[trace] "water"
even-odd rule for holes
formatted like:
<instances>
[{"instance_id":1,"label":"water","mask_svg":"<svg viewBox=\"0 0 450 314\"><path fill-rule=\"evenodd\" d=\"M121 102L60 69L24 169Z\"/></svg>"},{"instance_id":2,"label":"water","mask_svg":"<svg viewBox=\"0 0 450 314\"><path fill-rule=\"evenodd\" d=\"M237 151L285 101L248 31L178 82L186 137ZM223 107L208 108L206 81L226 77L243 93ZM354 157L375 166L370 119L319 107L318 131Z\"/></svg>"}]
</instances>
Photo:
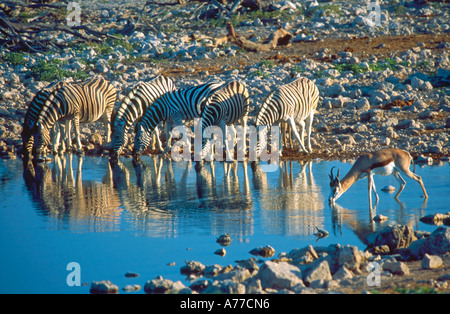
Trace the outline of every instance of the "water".
<instances>
[{"instance_id":1,"label":"water","mask_svg":"<svg viewBox=\"0 0 450 314\"><path fill-rule=\"evenodd\" d=\"M341 167L341 175L350 169L351 163L317 161L308 163L284 162L277 172L266 173L245 163L227 164L217 162L199 167L194 163L172 162L168 159L144 157L141 164L134 167L130 159L124 159L111 168L107 158L97 157L66 157L24 171L21 160L0 160L0 293L89 293L90 284L79 286L68 286L66 280L72 269L65 269L71 261L80 264L81 283L103 280L110 280L121 288L127 284L141 284L141 294L145 283L158 275L190 285L179 271L185 260L196 260L206 264L235 265L235 261L251 257L249 251L256 247L270 245L276 250L276 254L309 245L324 246L335 243L356 245L361 249L365 249L364 240L367 235L389 224L398 223L410 225L417 230L433 231L436 227L421 223L418 219L427 214L448 211L450 184L448 163L431 166L416 167L416 173L423 178L429 197L427 203L422 199L420 185L406 177L407 185L400 197L401 203L395 201L393 195L379 191L384 186L398 184L394 177L374 176L381 200L372 214L382 214L390 218L385 224L372 223L368 206L367 179L355 183L338 201L338 205L330 207L327 201L329 193L329 172L332 166ZM224 258L213 253L221 247L215 238L228 232L233 240ZM330 236L319 240L314 235L316 227L330 231ZM138 278L125 278L127 271L139 273Z\"/></svg>"}]
</instances>

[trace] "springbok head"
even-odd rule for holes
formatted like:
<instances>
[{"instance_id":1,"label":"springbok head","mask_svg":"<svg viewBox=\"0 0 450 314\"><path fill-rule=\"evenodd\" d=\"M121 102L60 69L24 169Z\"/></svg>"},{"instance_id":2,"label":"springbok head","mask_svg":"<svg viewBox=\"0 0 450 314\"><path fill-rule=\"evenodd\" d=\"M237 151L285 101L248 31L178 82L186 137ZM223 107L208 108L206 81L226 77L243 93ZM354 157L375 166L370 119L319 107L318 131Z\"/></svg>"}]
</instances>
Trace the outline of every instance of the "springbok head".
<instances>
[{"instance_id":1,"label":"springbok head","mask_svg":"<svg viewBox=\"0 0 450 314\"><path fill-rule=\"evenodd\" d=\"M331 168L331 173L329 174L330 180L330 186L331 192L329 198L329 203L334 203L342 194L340 191L341 187L341 183L339 177L340 170L338 167L338 171L336 176L334 178L333 172L333 168L336 168L334 167Z\"/></svg>"}]
</instances>

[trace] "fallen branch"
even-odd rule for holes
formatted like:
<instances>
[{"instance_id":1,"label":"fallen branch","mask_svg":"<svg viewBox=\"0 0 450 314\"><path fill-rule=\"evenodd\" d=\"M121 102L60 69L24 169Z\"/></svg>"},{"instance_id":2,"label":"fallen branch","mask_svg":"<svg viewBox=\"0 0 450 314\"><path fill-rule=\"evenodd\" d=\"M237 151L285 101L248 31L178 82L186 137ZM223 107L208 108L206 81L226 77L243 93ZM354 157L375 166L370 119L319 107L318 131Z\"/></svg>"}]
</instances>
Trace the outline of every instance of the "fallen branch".
<instances>
[{"instance_id":1,"label":"fallen branch","mask_svg":"<svg viewBox=\"0 0 450 314\"><path fill-rule=\"evenodd\" d=\"M33 35L44 32L53 32L58 31L70 34L85 41L89 41L102 42L103 38L107 38L120 39L120 38L109 34L93 30L83 25L70 27L66 25L41 23L18 23L12 22L0 17L0 33L6 36L13 44L8 48L16 50L18 44L24 48L20 50L28 50L32 52L43 52L40 50L34 47L39 46L45 50L47 45L44 45L34 38L27 35ZM78 31L83 30L85 34Z\"/></svg>"},{"instance_id":2,"label":"fallen branch","mask_svg":"<svg viewBox=\"0 0 450 314\"><path fill-rule=\"evenodd\" d=\"M256 43L241 37L237 35L232 24L229 22L227 22L226 27L228 33L226 37L222 37L216 38L215 43L216 48L220 44L222 44L229 41L249 51L257 52L264 51L269 51L276 48L277 46L286 45L286 46L290 44L290 40L292 37L292 35L281 27L276 30L269 38L265 43Z\"/></svg>"}]
</instances>

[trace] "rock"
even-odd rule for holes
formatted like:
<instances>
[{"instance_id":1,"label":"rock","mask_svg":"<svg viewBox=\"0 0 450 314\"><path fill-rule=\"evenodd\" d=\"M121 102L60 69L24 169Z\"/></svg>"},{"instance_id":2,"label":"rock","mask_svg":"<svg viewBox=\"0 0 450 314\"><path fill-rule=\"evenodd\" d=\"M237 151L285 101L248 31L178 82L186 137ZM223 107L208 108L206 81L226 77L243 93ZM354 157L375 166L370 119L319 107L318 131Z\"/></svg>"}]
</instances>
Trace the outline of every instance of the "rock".
<instances>
[{"instance_id":1,"label":"rock","mask_svg":"<svg viewBox=\"0 0 450 314\"><path fill-rule=\"evenodd\" d=\"M129 292L139 291L141 288L141 286L137 284L133 284L133 285L130 284L125 286L121 289L124 291Z\"/></svg>"},{"instance_id":2,"label":"rock","mask_svg":"<svg viewBox=\"0 0 450 314\"><path fill-rule=\"evenodd\" d=\"M450 229L443 227L439 227L427 237L425 237L411 243L407 250L410 258L418 260L423 258L424 254L435 255L441 255L445 254L450 251Z\"/></svg>"},{"instance_id":3,"label":"rock","mask_svg":"<svg viewBox=\"0 0 450 314\"><path fill-rule=\"evenodd\" d=\"M348 270L345 266L341 266L338 271L334 273L332 277L334 280L338 280L349 279L353 278L353 276L352 272Z\"/></svg>"},{"instance_id":4,"label":"rock","mask_svg":"<svg viewBox=\"0 0 450 314\"><path fill-rule=\"evenodd\" d=\"M314 249L313 246L310 245L302 249L296 249L292 250L288 253L287 257L291 259L292 261L291 263L295 265L304 264L308 264L312 262L318 258L318 255Z\"/></svg>"},{"instance_id":5,"label":"rock","mask_svg":"<svg viewBox=\"0 0 450 314\"><path fill-rule=\"evenodd\" d=\"M218 275L222 270L223 268L221 265L215 264L213 265L206 266L202 273L206 277L214 277Z\"/></svg>"},{"instance_id":6,"label":"rock","mask_svg":"<svg viewBox=\"0 0 450 314\"><path fill-rule=\"evenodd\" d=\"M420 122L417 121L412 119L405 119L397 124L395 127L395 128L399 130L406 129L419 129L417 130L423 129L423 127Z\"/></svg>"},{"instance_id":7,"label":"rock","mask_svg":"<svg viewBox=\"0 0 450 314\"><path fill-rule=\"evenodd\" d=\"M249 252L250 254L265 257L272 257L275 253L275 249L273 248L269 245L265 246L267 247L258 247L254 249Z\"/></svg>"},{"instance_id":8,"label":"rock","mask_svg":"<svg viewBox=\"0 0 450 314\"><path fill-rule=\"evenodd\" d=\"M255 263L256 259L255 258L251 258L249 259L236 261L236 262L239 266L249 270L251 272L257 271L259 270L259 266Z\"/></svg>"},{"instance_id":9,"label":"rock","mask_svg":"<svg viewBox=\"0 0 450 314\"><path fill-rule=\"evenodd\" d=\"M297 285L303 285L302 276L301 272L299 268L293 265L283 262L277 263L269 261L266 261L261 267L256 277L256 278L260 280L263 288L284 289L289 289Z\"/></svg>"},{"instance_id":10,"label":"rock","mask_svg":"<svg viewBox=\"0 0 450 314\"><path fill-rule=\"evenodd\" d=\"M389 217L381 215L382 214L380 214L376 215L373 219L374 221L379 222L385 221L389 219Z\"/></svg>"},{"instance_id":11,"label":"rock","mask_svg":"<svg viewBox=\"0 0 450 314\"><path fill-rule=\"evenodd\" d=\"M315 263L314 261L305 273L304 272L303 279L305 283L305 284L310 285L316 281L321 281L319 280L327 281L332 280L332 277L328 261L324 260L317 260Z\"/></svg>"},{"instance_id":12,"label":"rock","mask_svg":"<svg viewBox=\"0 0 450 314\"><path fill-rule=\"evenodd\" d=\"M341 247L338 252L338 265L342 267L343 266L352 271L357 272L360 270L360 265L362 260L363 254L359 251L357 247L355 246L346 245L346 246Z\"/></svg>"},{"instance_id":13,"label":"rock","mask_svg":"<svg viewBox=\"0 0 450 314\"><path fill-rule=\"evenodd\" d=\"M414 234L412 227L400 225L390 226L385 227L382 231L377 234L373 243L369 243L369 246L371 247L387 245L392 253L396 248L404 248L408 247L411 243L417 239Z\"/></svg>"},{"instance_id":14,"label":"rock","mask_svg":"<svg viewBox=\"0 0 450 314\"><path fill-rule=\"evenodd\" d=\"M222 281L215 281L204 290L203 289L202 293L209 294L245 294L246 292L246 287L244 284L230 280L224 280Z\"/></svg>"},{"instance_id":15,"label":"rock","mask_svg":"<svg viewBox=\"0 0 450 314\"><path fill-rule=\"evenodd\" d=\"M423 244L423 249L424 253L427 253L433 255L443 255L450 251L450 229L445 227L439 227L432 233L426 238Z\"/></svg>"},{"instance_id":16,"label":"rock","mask_svg":"<svg viewBox=\"0 0 450 314\"><path fill-rule=\"evenodd\" d=\"M201 278L199 279L194 281L189 287L191 289L197 292L202 292L209 287L212 283L212 282L203 278Z\"/></svg>"},{"instance_id":17,"label":"rock","mask_svg":"<svg viewBox=\"0 0 450 314\"><path fill-rule=\"evenodd\" d=\"M396 261L388 261L384 263L383 262L382 268L384 271L388 271L395 275L408 275L409 273L409 269L407 265L405 263Z\"/></svg>"},{"instance_id":18,"label":"rock","mask_svg":"<svg viewBox=\"0 0 450 314\"><path fill-rule=\"evenodd\" d=\"M420 221L424 223L437 225L441 225L445 222L444 221L450 218L450 213L443 214L439 213L435 213L437 214L431 214L420 218Z\"/></svg>"},{"instance_id":19,"label":"rock","mask_svg":"<svg viewBox=\"0 0 450 314\"><path fill-rule=\"evenodd\" d=\"M243 268L239 266L237 266L229 272L223 273L214 278L216 280L222 281L223 280L232 280L236 282L241 282L246 280L252 276L249 269Z\"/></svg>"},{"instance_id":20,"label":"rock","mask_svg":"<svg viewBox=\"0 0 450 314\"><path fill-rule=\"evenodd\" d=\"M386 245L382 245L380 246L376 246L370 249L370 252L375 255L380 255L389 254L390 252L390 250L388 246Z\"/></svg>"},{"instance_id":21,"label":"rock","mask_svg":"<svg viewBox=\"0 0 450 314\"><path fill-rule=\"evenodd\" d=\"M442 259L438 256L425 254L422 260L421 265L421 269L432 269L439 268L443 263Z\"/></svg>"},{"instance_id":22,"label":"rock","mask_svg":"<svg viewBox=\"0 0 450 314\"><path fill-rule=\"evenodd\" d=\"M333 84L333 85L325 87L323 93L324 93L324 97L331 97L333 98L338 96L344 93L345 92L345 88L340 84Z\"/></svg>"},{"instance_id":23,"label":"rock","mask_svg":"<svg viewBox=\"0 0 450 314\"><path fill-rule=\"evenodd\" d=\"M150 281L146 281L148 282L144 285L144 290L146 293L159 294L164 294L170 292L173 284L173 281L169 279L164 279L163 277L159 276L154 279Z\"/></svg>"},{"instance_id":24,"label":"rock","mask_svg":"<svg viewBox=\"0 0 450 314\"><path fill-rule=\"evenodd\" d=\"M229 234L224 234L220 236L216 240L216 242L223 246L229 246L231 243L231 238Z\"/></svg>"},{"instance_id":25,"label":"rock","mask_svg":"<svg viewBox=\"0 0 450 314\"><path fill-rule=\"evenodd\" d=\"M364 97L362 97L359 99L354 103L356 108L359 109L366 110L366 111L370 109L370 104L368 99Z\"/></svg>"},{"instance_id":26,"label":"rock","mask_svg":"<svg viewBox=\"0 0 450 314\"><path fill-rule=\"evenodd\" d=\"M214 254L222 256L222 257L226 255L226 250L223 248L219 249L214 252Z\"/></svg>"},{"instance_id":27,"label":"rock","mask_svg":"<svg viewBox=\"0 0 450 314\"><path fill-rule=\"evenodd\" d=\"M118 293L119 289L118 286L112 283L108 280L106 281L101 281L97 282L97 281L92 282L90 290L90 293L95 294L114 294Z\"/></svg>"},{"instance_id":28,"label":"rock","mask_svg":"<svg viewBox=\"0 0 450 314\"><path fill-rule=\"evenodd\" d=\"M125 277L130 278L135 278L139 276L139 274L132 272L127 272L125 275Z\"/></svg>"},{"instance_id":29,"label":"rock","mask_svg":"<svg viewBox=\"0 0 450 314\"><path fill-rule=\"evenodd\" d=\"M396 189L394 186L391 185L389 185L384 187L380 190L382 191L391 193L397 190Z\"/></svg>"},{"instance_id":30,"label":"rock","mask_svg":"<svg viewBox=\"0 0 450 314\"><path fill-rule=\"evenodd\" d=\"M367 111L360 114L360 121L364 123L367 122L368 122L376 117L378 117L380 120L384 115L384 111L380 109L371 109Z\"/></svg>"},{"instance_id":31,"label":"rock","mask_svg":"<svg viewBox=\"0 0 450 314\"><path fill-rule=\"evenodd\" d=\"M180 270L181 274L189 275L193 274L196 275L201 274L205 267L206 266L201 263L196 261L185 261L186 265L182 267L181 268Z\"/></svg>"}]
</instances>

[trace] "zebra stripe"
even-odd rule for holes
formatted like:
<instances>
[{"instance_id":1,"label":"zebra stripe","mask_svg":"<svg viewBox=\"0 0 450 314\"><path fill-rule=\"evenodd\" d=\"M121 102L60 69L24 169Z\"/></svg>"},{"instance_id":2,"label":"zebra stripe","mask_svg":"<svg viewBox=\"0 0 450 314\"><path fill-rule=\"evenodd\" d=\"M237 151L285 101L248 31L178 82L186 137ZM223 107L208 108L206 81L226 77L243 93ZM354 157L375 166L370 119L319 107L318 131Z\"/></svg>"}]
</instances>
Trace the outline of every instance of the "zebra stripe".
<instances>
[{"instance_id":1,"label":"zebra stripe","mask_svg":"<svg viewBox=\"0 0 450 314\"><path fill-rule=\"evenodd\" d=\"M165 93L174 90L175 88L174 82L169 78L159 75L148 82L141 82L134 86L125 98L113 116L112 125L111 147L110 156L118 158L117 157L127 143L128 138L127 134L132 124L142 116L147 108L158 98Z\"/></svg>"},{"instance_id":2,"label":"zebra stripe","mask_svg":"<svg viewBox=\"0 0 450 314\"><path fill-rule=\"evenodd\" d=\"M319 91L317 87L313 82L306 78L300 78L290 83L281 86L270 93L260 108L256 118L256 126L261 126L265 125L269 126L284 121L288 121L291 125L292 129L304 152L312 152L310 141L311 128L314 112L317 106L319 98ZM303 135L306 122L308 131L308 150L306 150L303 140ZM258 143L257 152L258 157L262 149ZM301 128L301 136L297 130L297 123ZM280 154L283 148L280 147Z\"/></svg>"},{"instance_id":3,"label":"zebra stripe","mask_svg":"<svg viewBox=\"0 0 450 314\"><path fill-rule=\"evenodd\" d=\"M149 145L150 141L150 134L159 123L169 121L178 126L184 125L182 120L188 121L201 116L201 113L204 107L204 102L209 95L222 86L222 84L214 83L207 83L193 87L171 91L164 94L159 98L146 110L144 114L138 122L136 126L136 132L134 144L133 154L137 159ZM167 143L166 151L171 148L170 143Z\"/></svg>"},{"instance_id":4,"label":"zebra stripe","mask_svg":"<svg viewBox=\"0 0 450 314\"><path fill-rule=\"evenodd\" d=\"M116 98L116 88L102 77L96 77L83 83L66 85L50 95L44 104L40 112L33 130L36 140L37 151L40 156L44 156L44 151L50 140L49 135L49 131L56 122L66 122L66 138L70 141L70 123L73 122L77 143L77 149L80 154L82 150L79 123L87 123L96 121L101 118L106 127L106 133L107 141L110 141L110 120ZM69 142L67 146L71 146Z\"/></svg>"},{"instance_id":5,"label":"zebra stripe","mask_svg":"<svg viewBox=\"0 0 450 314\"><path fill-rule=\"evenodd\" d=\"M232 159L226 138L227 134L227 126L230 126L234 130L233 124L239 122L243 128L244 132L243 138L244 138L242 150L243 154L245 154L246 147L245 140L246 139L245 132L247 123L249 104L249 92L245 85L236 81L232 81L213 93L204 103L204 109L201 116L202 130L202 136L207 128L214 125L221 127L223 136L223 143L226 147L227 159ZM208 142L207 138L203 138L202 143L202 150L204 150ZM235 143L235 137L236 133L234 131L233 138L233 148ZM207 153L206 151L202 152L202 157ZM212 153L212 148L209 147L210 153Z\"/></svg>"},{"instance_id":6,"label":"zebra stripe","mask_svg":"<svg viewBox=\"0 0 450 314\"><path fill-rule=\"evenodd\" d=\"M48 86L37 92L30 103L24 120L22 132L21 136L23 144L23 155L27 158L31 158L34 144L34 137L32 131L45 103L49 99L50 95L58 90L62 87L67 85L67 83L62 81L49 84ZM56 150L56 148L53 149Z\"/></svg>"}]
</instances>

